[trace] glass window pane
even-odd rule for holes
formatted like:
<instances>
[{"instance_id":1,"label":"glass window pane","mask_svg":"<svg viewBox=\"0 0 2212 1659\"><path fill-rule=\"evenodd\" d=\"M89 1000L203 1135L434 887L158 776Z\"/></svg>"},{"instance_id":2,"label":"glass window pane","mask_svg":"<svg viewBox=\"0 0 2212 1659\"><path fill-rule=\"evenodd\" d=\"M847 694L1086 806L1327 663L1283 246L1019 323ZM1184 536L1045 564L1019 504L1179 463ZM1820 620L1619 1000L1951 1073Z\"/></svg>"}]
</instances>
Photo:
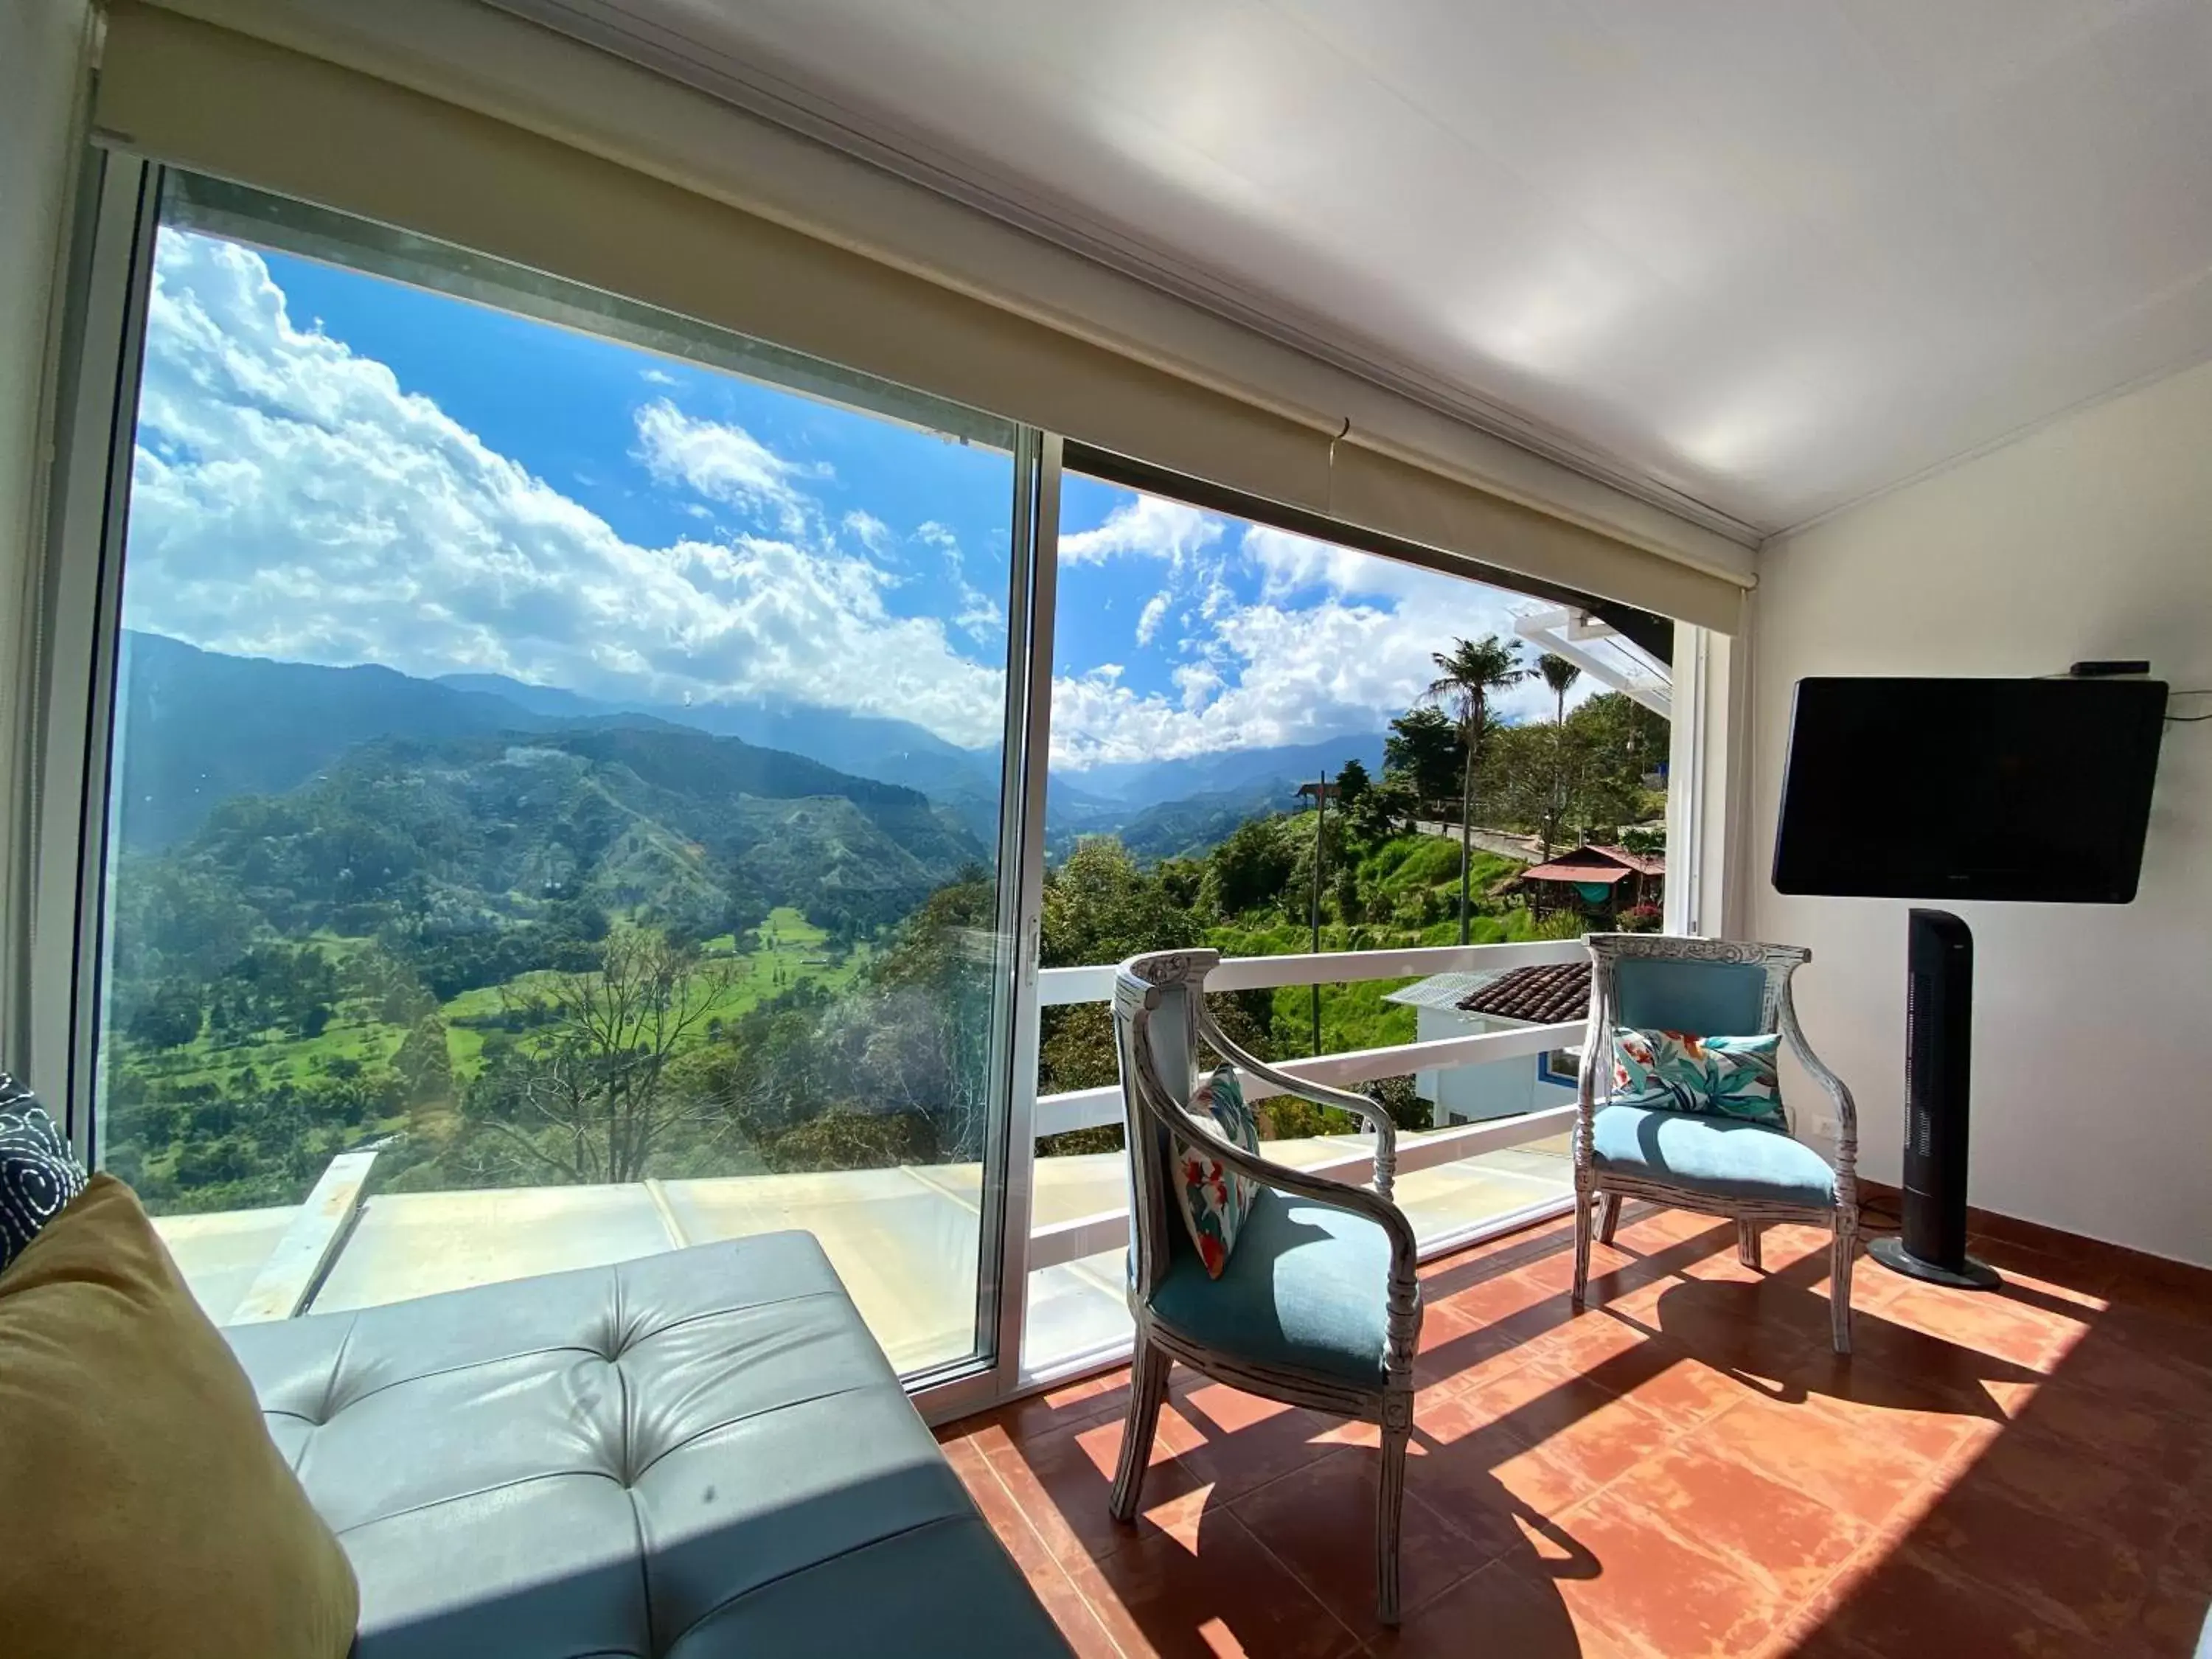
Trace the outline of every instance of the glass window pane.
<instances>
[{"instance_id":1,"label":"glass window pane","mask_svg":"<svg viewBox=\"0 0 2212 1659\"><path fill-rule=\"evenodd\" d=\"M1554 942L1552 963L1487 965L1477 952L1431 975L1218 994L1213 1010L1233 1041L1275 1061L1540 1029L1582 1017L1536 1010L1529 976L1574 969L1589 927L1656 927L1664 878L1666 667L1622 635L1539 599L1104 482L1071 475L1063 481L1043 957L1048 966L1111 963L1135 951L1207 944L1231 957ZM1103 1219L1076 1235L1053 1226L1125 1204L1119 1103L1079 1097L1117 1080L1108 1010L1099 1002L1042 1011L1036 1219L1025 1364L1045 1369L1127 1339L1122 1246ZM1527 1143L1453 1158L1424 1144L1472 1123L1510 1123L1573 1101L1571 1066L1559 1036L1486 1062L1366 1066L1360 1087L1383 1104L1402 1133L1397 1197L1426 1243L1560 1200L1572 1190L1565 1129L1531 1123ZM1372 1144L1351 1115L1281 1097L1259 1103L1265 1152L1299 1168L1357 1162ZM1493 1014L1461 1006L1485 991L1499 1002Z\"/></svg>"},{"instance_id":2,"label":"glass window pane","mask_svg":"<svg viewBox=\"0 0 2212 1659\"><path fill-rule=\"evenodd\" d=\"M362 1211L325 1278L297 1287L301 1310L341 1310L785 1227L817 1234L895 1362L916 1370L975 1352L988 1165L1003 1120L1008 939L997 865L1018 478L1011 426L465 255L228 189L173 193L155 258L122 590L96 1087L105 1164L137 1186L211 1314L224 1320L317 1183L364 1181Z\"/></svg>"}]
</instances>

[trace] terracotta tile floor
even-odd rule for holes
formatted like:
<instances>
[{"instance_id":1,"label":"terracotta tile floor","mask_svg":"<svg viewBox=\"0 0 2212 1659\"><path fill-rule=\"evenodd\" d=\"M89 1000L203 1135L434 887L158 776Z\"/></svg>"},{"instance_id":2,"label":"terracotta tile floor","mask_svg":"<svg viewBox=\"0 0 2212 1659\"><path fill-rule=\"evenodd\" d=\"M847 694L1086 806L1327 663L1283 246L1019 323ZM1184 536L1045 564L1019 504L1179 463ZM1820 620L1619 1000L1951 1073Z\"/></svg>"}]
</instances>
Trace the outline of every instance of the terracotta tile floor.
<instances>
[{"instance_id":1,"label":"terracotta tile floor","mask_svg":"<svg viewBox=\"0 0 2212 1659\"><path fill-rule=\"evenodd\" d=\"M1371 1551L1375 1455L1370 1431L1218 1386L1178 1367L1134 1526L1116 1527L1105 1510L1126 1401L1126 1373L1109 1373L939 1431L955 1466L1079 1652L1087 1655L1478 1655L1505 1659L1917 1655L1936 1658L2191 1656L2212 1595L2212 1275L2014 1224L1974 1247L2008 1275L2002 1294L1977 1296L1917 1285L1862 1260L1854 1279L1857 1356L1840 1362L1828 1352L1826 1235L1793 1227L1768 1231L1763 1273L1737 1264L1732 1224L1649 1208L1625 1216L1615 1249L1597 1248L1589 1310L1570 1316L1571 1232L1563 1221L1431 1264L1404 1535L1404 1622L1394 1633L1374 1623Z\"/></svg>"}]
</instances>

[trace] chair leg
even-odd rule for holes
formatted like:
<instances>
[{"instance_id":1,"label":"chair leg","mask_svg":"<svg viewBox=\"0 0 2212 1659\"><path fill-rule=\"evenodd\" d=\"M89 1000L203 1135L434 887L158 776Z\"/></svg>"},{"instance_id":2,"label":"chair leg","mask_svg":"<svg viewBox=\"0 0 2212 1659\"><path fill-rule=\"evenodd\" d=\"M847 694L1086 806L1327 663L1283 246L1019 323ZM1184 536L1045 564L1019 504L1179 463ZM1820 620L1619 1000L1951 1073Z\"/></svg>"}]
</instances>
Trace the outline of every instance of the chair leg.
<instances>
[{"instance_id":1,"label":"chair leg","mask_svg":"<svg viewBox=\"0 0 2212 1659\"><path fill-rule=\"evenodd\" d=\"M1377 1619L1386 1627L1400 1623L1400 1547L1406 1466L1411 1425L1396 1428L1384 1427L1382 1437L1382 1455L1376 1526Z\"/></svg>"},{"instance_id":2,"label":"chair leg","mask_svg":"<svg viewBox=\"0 0 2212 1659\"><path fill-rule=\"evenodd\" d=\"M1850 1286L1855 1259L1855 1229L1838 1223L1832 1242L1831 1298L1833 1351L1838 1355L1847 1357L1852 1352Z\"/></svg>"},{"instance_id":3,"label":"chair leg","mask_svg":"<svg viewBox=\"0 0 2212 1659\"><path fill-rule=\"evenodd\" d=\"M1130 1376L1130 1399L1115 1478L1111 1492L1109 1511L1114 1520L1126 1523L1135 1520L1142 1483L1154 1439L1159 1411L1167 1389L1172 1359L1164 1351L1148 1342L1141 1325L1136 1333Z\"/></svg>"},{"instance_id":4,"label":"chair leg","mask_svg":"<svg viewBox=\"0 0 2212 1659\"><path fill-rule=\"evenodd\" d=\"M1577 1192L1575 1206L1574 1269L1571 1304L1572 1310L1578 1312L1584 1305L1590 1255L1593 1205L1601 1200L1596 1194Z\"/></svg>"},{"instance_id":5,"label":"chair leg","mask_svg":"<svg viewBox=\"0 0 2212 1659\"><path fill-rule=\"evenodd\" d=\"M1752 1219L1740 1218L1737 1221L1737 1240L1739 1260L1741 1265L1755 1271L1763 1271L1760 1229L1758 1223Z\"/></svg>"},{"instance_id":6,"label":"chair leg","mask_svg":"<svg viewBox=\"0 0 2212 1659\"><path fill-rule=\"evenodd\" d=\"M1602 1208L1597 1238L1600 1243L1611 1246L1613 1243L1622 1205L1622 1199L1620 1194L1609 1192L1601 1195Z\"/></svg>"}]
</instances>

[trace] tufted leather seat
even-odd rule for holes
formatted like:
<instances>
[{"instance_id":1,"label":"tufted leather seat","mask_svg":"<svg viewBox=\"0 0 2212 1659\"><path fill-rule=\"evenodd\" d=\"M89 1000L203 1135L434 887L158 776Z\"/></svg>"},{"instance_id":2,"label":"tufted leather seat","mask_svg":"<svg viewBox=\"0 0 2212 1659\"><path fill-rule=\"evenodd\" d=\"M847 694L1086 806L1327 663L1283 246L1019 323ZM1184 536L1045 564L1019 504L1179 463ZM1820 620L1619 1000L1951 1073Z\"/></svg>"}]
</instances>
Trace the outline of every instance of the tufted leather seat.
<instances>
[{"instance_id":1,"label":"tufted leather seat","mask_svg":"<svg viewBox=\"0 0 2212 1659\"><path fill-rule=\"evenodd\" d=\"M951 1472L812 1237L795 1231L712 1244L617 1265L489 1285L380 1308L232 1328L225 1333L252 1381L272 1435L351 1558L362 1592L358 1659L566 1659L569 1656L830 1654L1065 1655L1066 1646Z\"/></svg>"}]
</instances>

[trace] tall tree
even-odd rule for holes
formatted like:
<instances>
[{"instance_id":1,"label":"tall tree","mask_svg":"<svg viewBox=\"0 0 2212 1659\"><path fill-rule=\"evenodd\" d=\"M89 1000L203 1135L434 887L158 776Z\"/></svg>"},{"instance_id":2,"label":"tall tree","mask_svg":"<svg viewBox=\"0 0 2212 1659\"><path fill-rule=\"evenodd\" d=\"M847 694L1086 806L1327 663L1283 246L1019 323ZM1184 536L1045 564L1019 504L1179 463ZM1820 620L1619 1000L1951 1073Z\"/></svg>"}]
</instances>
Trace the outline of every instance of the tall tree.
<instances>
[{"instance_id":1,"label":"tall tree","mask_svg":"<svg viewBox=\"0 0 2212 1659\"><path fill-rule=\"evenodd\" d=\"M1577 817L1590 824L1629 824L1664 811L1663 766L1668 754L1669 730L1668 720L1619 692L1605 692L1589 698L1570 714L1569 727L1579 740L1587 760L1578 788Z\"/></svg>"},{"instance_id":2,"label":"tall tree","mask_svg":"<svg viewBox=\"0 0 2212 1659\"><path fill-rule=\"evenodd\" d=\"M1371 780L1364 764L1356 757L1347 761L1340 771L1335 781L1338 803L1343 810L1349 811L1370 787Z\"/></svg>"},{"instance_id":3,"label":"tall tree","mask_svg":"<svg viewBox=\"0 0 2212 1659\"><path fill-rule=\"evenodd\" d=\"M1488 719L1490 696L1526 679L1532 672L1521 662L1519 643L1490 634L1479 642L1458 639L1449 652L1434 653L1432 659L1440 672L1425 694L1433 701L1453 703L1463 751L1461 800L1462 854L1459 913L1459 943L1469 943L1473 813L1474 775L1482 735Z\"/></svg>"},{"instance_id":4,"label":"tall tree","mask_svg":"<svg viewBox=\"0 0 2212 1659\"><path fill-rule=\"evenodd\" d=\"M675 944L653 929L626 927L609 933L595 971L561 976L549 989L556 1022L546 1043L509 1050L507 1065L488 1067L463 1099L464 1115L521 1166L575 1183L626 1182L643 1178L652 1157L672 1134L723 1133L730 1127L716 1102L669 1085L671 1063L698 1035L733 982L734 963L703 961L696 947Z\"/></svg>"},{"instance_id":5,"label":"tall tree","mask_svg":"<svg viewBox=\"0 0 2212 1659\"><path fill-rule=\"evenodd\" d=\"M1543 851L1547 860L1553 851L1553 841L1566 805L1566 753L1568 739L1565 705L1565 696L1582 675L1577 665L1555 653L1547 653L1539 660L1538 672L1555 698L1555 717L1553 750L1552 779L1543 834Z\"/></svg>"},{"instance_id":6,"label":"tall tree","mask_svg":"<svg viewBox=\"0 0 2212 1659\"><path fill-rule=\"evenodd\" d=\"M1577 665L1554 653L1546 653L1539 659L1538 670L1547 686L1555 696L1555 722L1563 726L1565 719L1565 696L1580 678L1582 671Z\"/></svg>"},{"instance_id":7,"label":"tall tree","mask_svg":"<svg viewBox=\"0 0 2212 1659\"><path fill-rule=\"evenodd\" d=\"M1462 747L1452 720L1438 708L1420 706L1392 720L1385 745L1385 777L1403 778L1425 805L1440 803L1451 793L1462 769Z\"/></svg>"}]
</instances>

